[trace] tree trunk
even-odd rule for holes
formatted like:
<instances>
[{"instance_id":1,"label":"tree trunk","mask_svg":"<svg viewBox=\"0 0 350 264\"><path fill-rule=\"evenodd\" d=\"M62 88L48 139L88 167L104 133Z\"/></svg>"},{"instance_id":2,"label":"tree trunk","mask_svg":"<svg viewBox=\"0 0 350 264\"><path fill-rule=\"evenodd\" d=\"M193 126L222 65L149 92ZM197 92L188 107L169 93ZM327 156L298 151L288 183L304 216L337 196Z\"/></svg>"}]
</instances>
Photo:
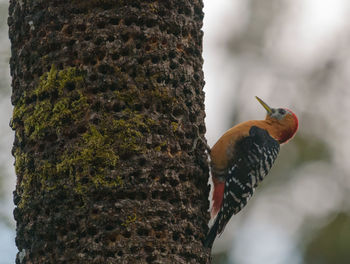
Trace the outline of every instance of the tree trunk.
<instances>
[{"instance_id":1,"label":"tree trunk","mask_svg":"<svg viewBox=\"0 0 350 264\"><path fill-rule=\"evenodd\" d=\"M11 124L16 133L13 151L16 161L17 186L14 194L18 255L15 263L209 263L209 253L202 245L202 240L207 231L208 209L208 168L204 145L197 139L205 134L202 59L202 0L127 1L119 0L63 1L59 0L11 1L8 20L12 49L11 68L14 112Z\"/></svg>"}]
</instances>

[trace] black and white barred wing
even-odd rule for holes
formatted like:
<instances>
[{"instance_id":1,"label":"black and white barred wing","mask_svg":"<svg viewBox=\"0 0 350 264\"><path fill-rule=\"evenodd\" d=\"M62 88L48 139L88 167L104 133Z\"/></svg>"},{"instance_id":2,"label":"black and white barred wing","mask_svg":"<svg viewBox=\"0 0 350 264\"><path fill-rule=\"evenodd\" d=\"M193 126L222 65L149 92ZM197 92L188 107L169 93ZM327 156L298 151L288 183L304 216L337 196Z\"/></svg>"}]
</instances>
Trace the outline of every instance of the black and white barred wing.
<instances>
[{"instance_id":1,"label":"black and white barred wing","mask_svg":"<svg viewBox=\"0 0 350 264\"><path fill-rule=\"evenodd\" d=\"M278 142L270 136L266 130L253 126L249 132L249 136L243 138L236 144L234 156L233 160L231 161L232 165L226 174L224 195L222 207L218 215L222 219L216 219L219 221L217 234L222 232L226 224L233 214L237 214L247 203L247 202L252 195L255 189L268 173L272 166L278 154L280 146Z\"/></svg>"}]
</instances>

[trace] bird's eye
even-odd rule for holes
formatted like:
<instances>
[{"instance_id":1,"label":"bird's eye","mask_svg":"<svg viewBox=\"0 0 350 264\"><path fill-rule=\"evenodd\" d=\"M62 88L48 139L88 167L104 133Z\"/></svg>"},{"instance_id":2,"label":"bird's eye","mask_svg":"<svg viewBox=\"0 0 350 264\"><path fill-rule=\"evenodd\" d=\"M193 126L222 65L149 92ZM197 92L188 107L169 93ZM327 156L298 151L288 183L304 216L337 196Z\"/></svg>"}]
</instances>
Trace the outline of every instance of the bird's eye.
<instances>
[{"instance_id":1,"label":"bird's eye","mask_svg":"<svg viewBox=\"0 0 350 264\"><path fill-rule=\"evenodd\" d=\"M279 111L279 114L284 115L286 112L287 111L283 109L279 109L278 113Z\"/></svg>"}]
</instances>

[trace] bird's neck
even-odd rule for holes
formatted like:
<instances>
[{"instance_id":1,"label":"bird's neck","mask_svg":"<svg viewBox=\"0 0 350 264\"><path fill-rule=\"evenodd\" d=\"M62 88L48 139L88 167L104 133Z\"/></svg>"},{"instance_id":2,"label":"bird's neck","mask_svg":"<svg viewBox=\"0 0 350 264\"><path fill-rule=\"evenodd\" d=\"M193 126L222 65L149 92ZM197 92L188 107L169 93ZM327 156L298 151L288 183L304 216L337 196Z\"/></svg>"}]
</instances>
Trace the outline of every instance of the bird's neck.
<instances>
[{"instance_id":1,"label":"bird's neck","mask_svg":"<svg viewBox=\"0 0 350 264\"><path fill-rule=\"evenodd\" d=\"M294 135L296 131L295 132L294 128L289 125L284 124L277 121L271 120L266 120L262 121L266 124L265 126L271 137L272 137L276 140L281 144L288 142Z\"/></svg>"}]
</instances>

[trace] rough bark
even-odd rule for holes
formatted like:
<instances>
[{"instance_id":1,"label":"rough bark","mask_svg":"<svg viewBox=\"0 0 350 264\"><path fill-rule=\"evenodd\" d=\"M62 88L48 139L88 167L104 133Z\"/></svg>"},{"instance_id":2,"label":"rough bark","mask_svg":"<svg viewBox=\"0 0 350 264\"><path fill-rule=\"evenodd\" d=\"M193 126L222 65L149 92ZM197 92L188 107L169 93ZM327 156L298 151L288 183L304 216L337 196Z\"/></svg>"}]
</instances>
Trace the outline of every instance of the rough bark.
<instances>
[{"instance_id":1,"label":"rough bark","mask_svg":"<svg viewBox=\"0 0 350 264\"><path fill-rule=\"evenodd\" d=\"M200 143L191 151L197 137L205 134L202 59L202 0L127 1L107 0L75 1L11 0L8 21L12 47L11 68L14 112L11 124L16 133L13 150L17 179L17 184L14 196L17 231L16 243L19 250L15 263L209 263L209 253L202 245L201 240L207 230L208 213L207 188L208 168L204 145Z\"/></svg>"}]
</instances>

